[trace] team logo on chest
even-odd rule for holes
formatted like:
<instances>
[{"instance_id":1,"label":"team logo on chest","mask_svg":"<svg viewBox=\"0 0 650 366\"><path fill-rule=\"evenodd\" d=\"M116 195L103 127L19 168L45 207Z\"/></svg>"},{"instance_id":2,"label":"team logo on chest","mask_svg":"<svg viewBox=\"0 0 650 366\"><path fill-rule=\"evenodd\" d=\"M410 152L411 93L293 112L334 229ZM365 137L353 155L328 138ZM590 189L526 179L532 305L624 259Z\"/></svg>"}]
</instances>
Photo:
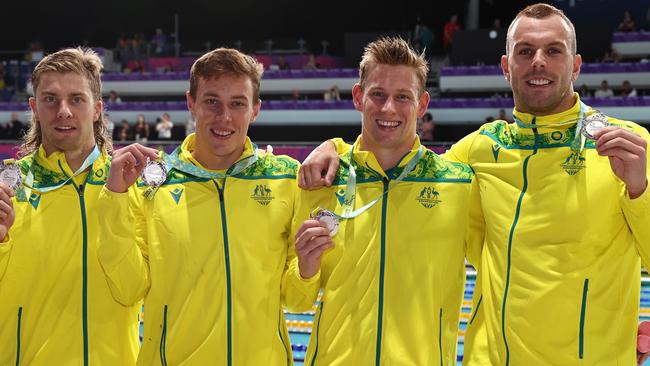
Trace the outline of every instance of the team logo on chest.
<instances>
[{"instance_id":1,"label":"team logo on chest","mask_svg":"<svg viewBox=\"0 0 650 366\"><path fill-rule=\"evenodd\" d=\"M32 193L29 199L29 202L35 210L37 209L40 203L41 195L36 193Z\"/></svg>"},{"instance_id":2,"label":"team logo on chest","mask_svg":"<svg viewBox=\"0 0 650 366\"><path fill-rule=\"evenodd\" d=\"M586 168L585 159L581 154L576 152L572 152L565 160L561 165L568 175L574 175L581 171L582 169Z\"/></svg>"},{"instance_id":3,"label":"team logo on chest","mask_svg":"<svg viewBox=\"0 0 650 366\"><path fill-rule=\"evenodd\" d=\"M170 190L170 194L176 203L177 204L178 204L184 190L185 189L179 188L178 187L171 191Z\"/></svg>"},{"instance_id":4,"label":"team logo on chest","mask_svg":"<svg viewBox=\"0 0 650 366\"><path fill-rule=\"evenodd\" d=\"M431 187L425 187L421 190L419 195L415 199L426 208L431 208L443 202L439 198L440 193L436 191L434 187L430 186Z\"/></svg>"},{"instance_id":5,"label":"team logo on chest","mask_svg":"<svg viewBox=\"0 0 650 366\"><path fill-rule=\"evenodd\" d=\"M494 157L494 161L497 162L498 162L499 153L501 148L498 144L494 144L493 146L492 144L492 152Z\"/></svg>"},{"instance_id":6,"label":"team logo on chest","mask_svg":"<svg viewBox=\"0 0 650 366\"><path fill-rule=\"evenodd\" d=\"M260 204L264 206L268 205L275 197L272 196L272 191L267 185L263 184L258 184L260 185L256 185L251 196L251 198L258 202Z\"/></svg>"}]
</instances>

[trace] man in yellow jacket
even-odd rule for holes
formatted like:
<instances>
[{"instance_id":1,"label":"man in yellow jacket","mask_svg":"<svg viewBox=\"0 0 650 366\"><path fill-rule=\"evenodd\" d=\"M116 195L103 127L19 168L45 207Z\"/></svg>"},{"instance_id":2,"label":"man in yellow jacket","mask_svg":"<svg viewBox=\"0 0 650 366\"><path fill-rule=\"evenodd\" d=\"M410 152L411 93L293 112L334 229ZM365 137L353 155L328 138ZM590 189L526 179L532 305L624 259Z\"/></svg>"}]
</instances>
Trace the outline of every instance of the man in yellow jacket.
<instances>
[{"instance_id":1,"label":"man in yellow jacket","mask_svg":"<svg viewBox=\"0 0 650 366\"><path fill-rule=\"evenodd\" d=\"M469 247L483 246L478 283L482 290L475 299L477 321L467 329L465 365L618 365L635 363L641 263L650 264L650 195L648 191L647 130L634 123L604 116L581 102L572 85L579 75L582 58L576 52L576 39L573 25L560 10L545 4L535 4L521 11L509 27L506 52L501 61L504 74L513 89L515 122L497 121L485 125L453 146L445 157L469 164L477 175L483 212L473 222L484 222L484 227L476 226ZM325 179L318 174L307 178L316 185L322 184ZM338 142L340 150L350 149ZM305 172L318 171L316 166Z\"/></svg>"},{"instance_id":2,"label":"man in yellow jacket","mask_svg":"<svg viewBox=\"0 0 650 366\"><path fill-rule=\"evenodd\" d=\"M34 95L29 101L32 112L32 123L19 152L23 157L18 163L26 186L17 190L14 202L15 221L3 218L0 227L10 227L0 246L0 365L134 365L138 351L139 306L135 303L125 307L114 300L96 256L97 241L100 234L99 216L103 214L97 207L97 199L106 179L110 161L107 151L112 147L103 123L103 106L101 98L101 61L92 50L65 49L45 57L36 67L31 78ZM3 187L2 204L6 203L7 187ZM2 169L16 168L10 161Z\"/></svg>"},{"instance_id":3,"label":"man in yellow jacket","mask_svg":"<svg viewBox=\"0 0 650 366\"><path fill-rule=\"evenodd\" d=\"M427 62L399 38L384 38L367 45L360 67L360 81L353 88L353 99L356 109L362 113L362 132L351 150L341 156L341 166L331 187L313 192L301 191L297 205L298 209L293 227L296 239L294 258L282 283L289 310L303 311L314 305L320 288L323 293L317 313L305 361L307 365L455 365L457 335L465 272L465 239L472 190L473 174L467 165L444 160L421 145L416 133L416 120L425 113L430 98L424 87L428 69ZM310 211L316 219L309 219Z\"/></svg>"},{"instance_id":4,"label":"man in yellow jacket","mask_svg":"<svg viewBox=\"0 0 650 366\"><path fill-rule=\"evenodd\" d=\"M248 128L260 111L259 87L263 68L256 60L235 50L221 48L208 53L197 60L191 69L190 90L186 93L188 108L197 121L196 133L189 135L178 149L156 164L157 151L135 144L116 151L108 180L100 196L101 205L105 208L105 231L99 247L99 258L114 296L125 306L145 299L145 315L142 347L138 360L138 365L291 365L293 360L281 303L281 280L287 257L291 220L293 216L298 163L289 157L258 153L247 135ZM133 186L143 170L144 180Z\"/></svg>"}]
</instances>

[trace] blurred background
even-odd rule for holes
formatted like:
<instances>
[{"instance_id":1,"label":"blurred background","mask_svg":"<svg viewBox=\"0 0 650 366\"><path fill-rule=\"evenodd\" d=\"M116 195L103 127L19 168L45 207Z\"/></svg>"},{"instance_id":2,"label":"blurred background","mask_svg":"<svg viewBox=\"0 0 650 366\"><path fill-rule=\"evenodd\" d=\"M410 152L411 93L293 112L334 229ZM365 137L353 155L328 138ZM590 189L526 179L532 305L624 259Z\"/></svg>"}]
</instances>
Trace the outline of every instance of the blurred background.
<instances>
[{"instance_id":1,"label":"blurred background","mask_svg":"<svg viewBox=\"0 0 650 366\"><path fill-rule=\"evenodd\" d=\"M276 153L285 153L301 160L320 142L335 135L353 141L360 131L360 114L352 108L351 89L358 78L358 64L365 45L383 35L401 35L426 56L431 68L426 85L432 97L427 115L418 122L418 133L425 144L439 153L487 121L512 118L513 97L498 64L504 51L507 26L518 12L532 1L466 0L452 2L414 1L382 2L333 0L315 3L291 0L218 2L190 0L180 1L126 0L52 2L7 0L0 8L0 158L13 157L22 134L29 125L30 72L42 57L63 47L86 46L95 49L104 61L103 91L107 114L106 122L117 146L137 141L170 151L196 126L186 109L184 93L188 88L189 70L195 59L207 51L222 46L237 48L256 57L266 67L261 87L262 111L248 133L258 145L272 144ZM650 122L650 4L647 0L560 0L547 2L562 9L575 24L579 51L583 58L582 72L574 86L586 103L618 118L636 121L648 128ZM286 315L297 364L301 364L311 330L313 312ZM464 330L469 319L475 272L470 266L459 333L459 363L462 358ZM650 286L644 273L640 317L648 321L650 302ZM168 120L173 123L171 138L158 135L156 127Z\"/></svg>"}]
</instances>

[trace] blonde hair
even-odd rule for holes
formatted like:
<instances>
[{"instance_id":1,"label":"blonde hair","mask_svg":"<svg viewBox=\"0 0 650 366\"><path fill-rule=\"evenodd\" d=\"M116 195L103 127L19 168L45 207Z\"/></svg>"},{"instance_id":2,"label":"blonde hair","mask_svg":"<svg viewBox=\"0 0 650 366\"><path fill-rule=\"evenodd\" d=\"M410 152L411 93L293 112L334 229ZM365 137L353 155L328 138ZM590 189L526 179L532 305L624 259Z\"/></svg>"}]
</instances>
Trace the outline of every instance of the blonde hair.
<instances>
[{"instance_id":1,"label":"blonde hair","mask_svg":"<svg viewBox=\"0 0 650 366\"><path fill-rule=\"evenodd\" d=\"M514 25L519 18L525 17L537 19L544 19L554 15L559 16L568 26L570 30L570 34L569 45L574 56L577 54L577 45L575 28L573 24L563 11L551 5L543 3L538 3L528 6L519 12L511 23L507 31L506 46L506 55L508 55L511 43L512 43L512 37L511 33Z\"/></svg>"},{"instance_id":2,"label":"blonde hair","mask_svg":"<svg viewBox=\"0 0 650 366\"><path fill-rule=\"evenodd\" d=\"M429 69L428 63L425 59L423 54L417 54L409 45L406 41L398 37L384 37L369 44L365 47L360 66L360 79L359 83L362 90L365 86L365 82L371 70L379 64L392 65L402 65L414 68L416 73L421 93L425 90L426 84L426 80Z\"/></svg>"},{"instance_id":3,"label":"blonde hair","mask_svg":"<svg viewBox=\"0 0 650 366\"><path fill-rule=\"evenodd\" d=\"M75 73L83 76L88 82L94 102L101 101L101 71L103 67L101 60L93 50L79 47L64 49L47 56L40 61L33 71L31 80L33 91L33 95L36 95L43 74L48 72L65 73ZM42 135L40 126L40 122L32 112L31 121L31 125L23 137L21 145L18 152L18 156L21 157L31 154L38 149L42 142ZM110 152L112 149L112 142L104 123L104 111L102 109L97 120L93 122L94 138L100 149Z\"/></svg>"},{"instance_id":4,"label":"blonde hair","mask_svg":"<svg viewBox=\"0 0 650 366\"><path fill-rule=\"evenodd\" d=\"M225 75L245 76L251 79L253 89L253 104L258 103L259 97L260 83L264 69L262 64L252 57L241 52L235 49L225 48L219 48L205 54L195 61L190 72L190 95L195 99L200 78L201 79L208 80Z\"/></svg>"}]
</instances>

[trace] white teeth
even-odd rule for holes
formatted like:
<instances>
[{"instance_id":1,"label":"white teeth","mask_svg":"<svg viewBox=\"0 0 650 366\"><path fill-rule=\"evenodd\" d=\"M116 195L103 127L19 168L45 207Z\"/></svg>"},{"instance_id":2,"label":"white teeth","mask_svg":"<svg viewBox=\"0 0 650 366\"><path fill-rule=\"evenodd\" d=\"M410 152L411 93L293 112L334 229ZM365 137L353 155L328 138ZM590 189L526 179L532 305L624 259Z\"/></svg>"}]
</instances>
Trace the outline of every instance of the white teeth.
<instances>
[{"instance_id":1,"label":"white teeth","mask_svg":"<svg viewBox=\"0 0 650 366\"><path fill-rule=\"evenodd\" d=\"M550 83L550 81L546 79L532 79L534 80L529 80L528 83L535 85L546 85Z\"/></svg>"},{"instance_id":2,"label":"white teeth","mask_svg":"<svg viewBox=\"0 0 650 366\"><path fill-rule=\"evenodd\" d=\"M380 126L385 127L396 127L401 123L394 121L389 121L381 120L377 120L377 122Z\"/></svg>"},{"instance_id":3,"label":"white teeth","mask_svg":"<svg viewBox=\"0 0 650 366\"><path fill-rule=\"evenodd\" d=\"M232 131L228 131L220 130L210 129L211 132L217 135L222 136L227 136L233 133Z\"/></svg>"},{"instance_id":4,"label":"white teeth","mask_svg":"<svg viewBox=\"0 0 650 366\"><path fill-rule=\"evenodd\" d=\"M64 130L71 130L74 128L70 126L60 126L55 129Z\"/></svg>"}]
</instances>

